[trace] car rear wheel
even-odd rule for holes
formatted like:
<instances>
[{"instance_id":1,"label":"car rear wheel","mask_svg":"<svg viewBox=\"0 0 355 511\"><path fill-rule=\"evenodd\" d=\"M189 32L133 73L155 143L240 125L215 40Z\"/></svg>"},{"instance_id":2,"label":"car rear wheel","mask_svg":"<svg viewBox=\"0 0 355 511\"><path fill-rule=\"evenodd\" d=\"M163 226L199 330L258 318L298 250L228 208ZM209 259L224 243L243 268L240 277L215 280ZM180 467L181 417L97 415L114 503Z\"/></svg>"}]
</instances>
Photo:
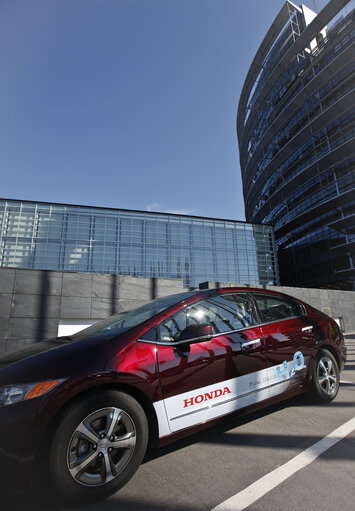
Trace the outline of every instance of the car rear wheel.
<instances>
[{"instance_id":1,"label":"car rear wheel","mask_svg":"<svg viewBox=\"0 0 355 511\"><path fill-rule=\"evenodd\" d=\"M115 492L125 484L133 475L139 466L145 454L148 438L148 425L145 413L139 403L131 396L115 390L106 390L101 392L94 393L70 406L65 410L52 441L49 460L49 470L54 487L65 497L74 501L93 500L105 497Z\"/></svg>"},{"instance_id":2,"label":"car rear wheel","mask_svg":"<svg viewBox=\"0 0 355 511\"><path fill-rule=\"evenodd\" d=\"M317 401L324 402L329 402L335 398L339 389L340 378L339 367L333 355L327 350L323 349L318 352L313 369L311 394Z\"/></svg>"}]
</instances>

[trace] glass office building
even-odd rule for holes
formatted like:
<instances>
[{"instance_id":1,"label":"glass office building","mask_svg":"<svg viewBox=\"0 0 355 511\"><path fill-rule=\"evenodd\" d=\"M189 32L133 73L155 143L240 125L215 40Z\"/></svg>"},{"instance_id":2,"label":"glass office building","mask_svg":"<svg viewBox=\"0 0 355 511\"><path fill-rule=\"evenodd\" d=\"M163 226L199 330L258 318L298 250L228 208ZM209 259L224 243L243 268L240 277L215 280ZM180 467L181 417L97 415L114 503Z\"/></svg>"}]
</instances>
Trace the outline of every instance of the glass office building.
<instances>
[{"instance_id":1,"label":"glass office building","mask_svg":"<svg viewBox=\"0 0 355 511\"><path fill-rule=\"evenodd\" d=\"M278 277L272 227L267 225L252 225L244 222L171 214L59 204L2 199L0 203L0 266L7 267L98 273L179 279L183 279L185 286L197 287L200 282L208 281L271 285L278 284Z\"/></svg>"},{"instance_id":2,"label":"glass office building","mask_svg":"<svg viewBox=\"0 0 355 511\"><path fill-rule=\"evenodd\" d=\"M287 0L266 35L249 69L238 106L237 127L247 221L274 225L281 284L293 286L336 288L355 291L355 122L354 60L355 20L354 2L347 0L331 0L318 14L303 5L299 7Z\"/></svg>"}]
</instances>

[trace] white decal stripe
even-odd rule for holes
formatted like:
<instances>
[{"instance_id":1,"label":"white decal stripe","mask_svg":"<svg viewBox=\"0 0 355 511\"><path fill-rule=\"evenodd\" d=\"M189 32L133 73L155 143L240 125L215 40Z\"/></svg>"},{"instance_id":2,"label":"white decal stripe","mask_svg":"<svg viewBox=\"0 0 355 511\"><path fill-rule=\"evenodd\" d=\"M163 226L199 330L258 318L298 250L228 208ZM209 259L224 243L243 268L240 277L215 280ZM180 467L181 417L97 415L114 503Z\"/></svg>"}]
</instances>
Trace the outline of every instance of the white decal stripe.
<instances>
[{"instance_id":1,"label":"white decal stripe","mask_svg":"<svg viewBox=\"0 0 355 511\"><path fill-rule=\"evenodd\" d=\"M236 409L259 401L257 392L251 395L248 393L251 391L261 391L268 387L267 368L256 372L216 383L211 385L196 389L165 399L165 402L170 428L172 432L206 421L231 412ZM208 406L220 402L220 406L216 407ZM186 415L187 413L196 410L197 414ZM241 397L238 401L230 399ZM264 390L264 399L268 398Z\"/></svg>"},{"instance_id":2,"label":"white decal stripe","mask_svg":"<svg viewBox=\"0 0 355 511\"><path fill-rule=\"evenodd\" d=\"M258 390L254 390L254 391L249 392L240 396L232 397L234 398L227 399L222 402L217 402L213 404L208 405L203 408L193 410L189 412L177 417L174 417L170 420L175 420L201 411L216 407L221 405L227 403L234 401L243 397L246 397L252 394L259 392ZM279 383L280 385L284 382L280 383L282 382Z\"/></svg>"},{"instance_id":3,"label":"white decal stripe","mask_svg":"<svg viewBox=\"0 0 355 511\"><path fill-rule=\"evenodd\" d=\"M186 416L192 414L200 412L200 411L208 409L219 406L223 404L243 398L259 392L259 390L254 390L236 397L234 397L226 400L222 402L217 402L213 404L208 405L203 408L194 410L177 417L174 417L170 420L175 420ZM270 398L277 395L288 390L289 386L289 380L287 381L277 382L267 387L270 389ZM301 386L301 378L297 378L298 382ZM293 382L296 378L293 378Z\"/></svg>"},{"instance_id":4,"label":"white decal stripe","mask_svg":"<svg viewBox=\"0 0 355 511\"><path fill-rule=\"evenodd\" d=\"M153 403L157 417L158 421L159 435L160 438L168 435L171 434L167 418L167 415L164 404L164 400L162 400Z\"/></svg>"},{"instance_id":5,"label":"white decal stripe","mask_svg":"<svg viewBox=\"0 0 355 511\"><path fill-rule=\"evenodd\" d=\"M159 437L214 419L280 394L298 387L302 384L305 374L307 364L293 372L293 376L287 378L284 365L277 365L211 385L191 390L154 403L159 425ZM283 378L281 382L276 370L281 367L283 371ZM292 360L286 364L289 370L292 365ZM304 362L308 362L308 356Z\"/></svg>"}]
</instances>

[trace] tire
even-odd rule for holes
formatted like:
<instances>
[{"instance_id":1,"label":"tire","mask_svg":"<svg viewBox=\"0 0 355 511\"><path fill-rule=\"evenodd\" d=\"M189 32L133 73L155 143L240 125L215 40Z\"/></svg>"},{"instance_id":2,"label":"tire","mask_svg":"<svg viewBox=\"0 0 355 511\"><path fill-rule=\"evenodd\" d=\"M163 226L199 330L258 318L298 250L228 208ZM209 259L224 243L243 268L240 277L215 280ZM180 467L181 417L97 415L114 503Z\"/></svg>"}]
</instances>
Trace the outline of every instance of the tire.
<instances>
[{"instance_id":1,"label":"tire","mask_svg":"<svg viewBox=\"0 0 355 511\"><path fill-rule=\"evenodd\" d=\"M330 402L335 398L339 390L340 374L338 365L333 355L327 349L321 349L318 353L315 360L313 368L312 377L311 397L318 402Z\"/></svg>"},{"instance_id":2,"label":"tire","mask_svg":"<svg viewBox=\"0 0 355 511\"><path fill-rule=\"evenodd\" d=\"M49 471L52 483L55 489L68 500L76 502L85 502L106 497L114 493L124 485L134 474L138 468L145 454L148 440L148 425L146 416L140 404L130 395L114 390L105 390L96 392L69 406L64 412L52 440L49 455Z\"/></svg>"}]
</instances>

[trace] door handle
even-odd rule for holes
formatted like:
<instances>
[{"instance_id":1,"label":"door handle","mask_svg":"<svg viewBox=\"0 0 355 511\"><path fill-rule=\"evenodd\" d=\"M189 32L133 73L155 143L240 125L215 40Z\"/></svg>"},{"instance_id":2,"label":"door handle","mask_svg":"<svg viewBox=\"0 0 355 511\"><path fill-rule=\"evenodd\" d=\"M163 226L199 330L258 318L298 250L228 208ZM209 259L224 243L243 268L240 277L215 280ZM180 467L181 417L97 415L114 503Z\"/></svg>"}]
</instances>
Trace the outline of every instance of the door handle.
<instances>
[{"instance_id":1,"label":"door handle","mask_svg":"<svg viewBox=\"0 0 355 511\"><path fill-rule=\"evenodd\" d=\"M257 346L255 345L261 345L261 339L259 338L257 339L256 339L242 343L241 344L241 349L245 351L248 351L255 347Z\"/></svg>"}]
</instances>

